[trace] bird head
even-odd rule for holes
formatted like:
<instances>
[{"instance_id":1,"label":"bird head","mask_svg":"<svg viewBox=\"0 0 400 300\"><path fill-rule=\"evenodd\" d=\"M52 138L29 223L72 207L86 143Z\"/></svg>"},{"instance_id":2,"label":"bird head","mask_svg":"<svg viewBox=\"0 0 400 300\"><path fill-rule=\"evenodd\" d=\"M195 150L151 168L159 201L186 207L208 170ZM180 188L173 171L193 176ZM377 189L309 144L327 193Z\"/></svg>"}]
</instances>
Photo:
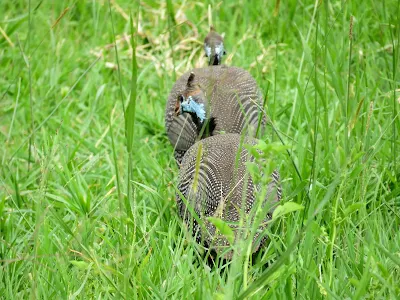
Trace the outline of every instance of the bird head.
<instances>
[{"instance_id":1,"label":"bird head","mask_svg":"<svg viewBox=\"0 0 400 300\"><path fill-rule=\"evenodd\" d=\"M213 26L210 26L210 31L206 37L204 41L204 46L205 54L208 59L208 64L211 65L219 65L221 64L222 56L226 54L226 52L224 48L223 37L216 32Z\"/></svg>"},{"instance_id":2,"label":"bird head","mask_svg":"<svg viewBox=\"0 0 400 300\"><path fill-rule=\"evenodd\" d=\"M175 111L176 115L181 115L179 114L187 113L191 114L194 120L201 124L207 119L206 112L206 98L204 93L200 86L194 82L195 74L192 72L189 77L186 88L182 93L178 95L177 102L176 101Z\"/></svg>"}]
</instances>

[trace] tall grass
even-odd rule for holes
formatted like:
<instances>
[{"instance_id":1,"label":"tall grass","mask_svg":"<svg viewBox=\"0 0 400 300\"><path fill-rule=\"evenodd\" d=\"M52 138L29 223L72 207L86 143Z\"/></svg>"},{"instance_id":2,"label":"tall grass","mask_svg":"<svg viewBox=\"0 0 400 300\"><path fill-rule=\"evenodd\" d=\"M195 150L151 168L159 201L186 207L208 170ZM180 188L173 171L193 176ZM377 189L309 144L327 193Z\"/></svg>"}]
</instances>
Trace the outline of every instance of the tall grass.
<instances>
[{"instance_id":1,"label":"tall grass","mask_svg":"<svg viewBox=\"0 0 400 300\"><path fill-rule=\"evenodd\" d=\"M400 204L399 135L400 1L272 1L260 0L240 3L231 0L220 2L166 1L30 1L28 5L14 1L0 1L0 158L0 295L5 298L199 298L344 299L396 299L400 297ZM264 136L265 141L281 142L288 146L287 152L274 161L280 170L284 194L283 203L295 202L305 208L277 217L267 229L269 240L264 251L252 259L245 250L231 262L217 261L213 269L207 264L199 246L191 239L177 214L175 200L178 171L164 127L164 110L167 97L175 79L190 68L206 65L201 42L208 31L209 17L219 32L224 32L227 51L226 64L242 67L253 75L266 96L265 108L277 133Z\"/></svg>"}]
</instances>

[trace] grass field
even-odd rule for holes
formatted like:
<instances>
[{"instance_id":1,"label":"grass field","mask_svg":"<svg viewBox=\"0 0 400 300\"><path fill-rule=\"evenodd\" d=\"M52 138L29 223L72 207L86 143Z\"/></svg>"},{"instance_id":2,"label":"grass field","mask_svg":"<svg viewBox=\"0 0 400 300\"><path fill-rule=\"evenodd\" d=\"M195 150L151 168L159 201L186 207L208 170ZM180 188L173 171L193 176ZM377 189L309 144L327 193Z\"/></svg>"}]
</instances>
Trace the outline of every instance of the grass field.
<instances>
[{"instance_id":1,"label":"grass field","mask_svg":"<svg viewBox=\"0 0 400 300\"><path fill-rule=\"evenodd\" d=\"M5 299L124 298L232 299L246 297L276 299L400 299L400 0L317 1L176 1L129 0L55 1L25 0L0 2L0 10L0 297ZM225 34L227 53L223 63L244 68L252 74L265 94L267 111L278 133L269 135L264 139L289 146L275 161L281 172L284 201L297 203L305 207L279 217L269 229L270 244L253 260L243 253L235 258L227 269L222 265L210 268L182 226L176 210L175 193L178 171L164 127L164 112L167 96L176 78L191 68L206 65L202 45L210 23ZM130 38L133 31L137 44Z\"/></svg>"}]
</instances>

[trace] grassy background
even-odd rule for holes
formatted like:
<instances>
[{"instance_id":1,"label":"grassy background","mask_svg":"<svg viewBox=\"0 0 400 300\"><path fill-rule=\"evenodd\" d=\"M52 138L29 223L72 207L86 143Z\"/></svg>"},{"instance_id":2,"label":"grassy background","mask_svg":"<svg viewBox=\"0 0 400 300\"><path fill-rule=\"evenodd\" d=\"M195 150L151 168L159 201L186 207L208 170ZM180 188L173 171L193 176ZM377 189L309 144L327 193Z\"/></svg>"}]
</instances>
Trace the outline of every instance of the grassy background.
<instances>
[{"instance_id":1,"label":"grassy background","mask_svg":"<svg viewBox=\"0 0 400 300\"><path fill-rule=\"evenodd\" d=\"M400 1L391 0L343 1L255 1L239 3L235 1L153 1L100 0L86 1L0 1L0 153L0 295L5 298L178 298L228 298L250 295L275 299L307 298L394 299L400 297L400 123L398 114L400 110ZM210 269L200 257L195 245L181 228L175 205L176 167L164 128L164 110L167 97L176 77L191 68L206 65L201 44L211 22L224 34L228 55L224 62L247 69L256 79L267 98L267 111L290 153L278 161L282 175L285 201L295 201L306 209L283 216L270 231L271 244L251 265L246 257L237 257L228 269ZM137 39L137 68L133 65L130 14ZM124 112L126 106L128 126L126 134ZM128 155L126 135L133 150Z\"/></svg>"}]
</instances>

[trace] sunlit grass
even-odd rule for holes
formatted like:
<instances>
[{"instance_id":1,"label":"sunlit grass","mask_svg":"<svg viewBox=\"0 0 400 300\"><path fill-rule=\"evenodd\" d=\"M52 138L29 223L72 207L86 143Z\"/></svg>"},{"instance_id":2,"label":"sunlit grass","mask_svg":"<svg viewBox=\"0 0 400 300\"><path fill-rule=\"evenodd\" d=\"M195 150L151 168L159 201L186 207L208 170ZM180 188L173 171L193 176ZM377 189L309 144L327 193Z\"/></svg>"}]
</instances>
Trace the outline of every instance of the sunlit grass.
<instances>
[{"instance_id":1,"label":"sunlit grass","mask_svg":"<svg viewBox=\"0 0 400 300\"><path fill-rule=\"evenodd\" d=\"M400 96L400 1L258 1L244 2L142 1L139 6L136 1L32 1L28 2L6 1L0 2L0 205L0 294L5 298L180 298L234 298L248 296L276 299L305 298L395 299L400 297L400 172L399 168ZM248 254L239 254L227 269L221 263L212 268L207 265L199 248L182 227L176 209L175 200L178 169L172 156L173 150L164 131L164 112L166 100L175 78L192 68L206 65L201 42L209 29L209 20L225 37L227 53L224 63L245 68L255 77L266 97L266 110L276 131L270 130L265 140L287 144L289 150L276 163L280 168L285 202L292 201L302 205L305 209L284 215L267 229L270 240L264 251L247 265Z\"/></svg>"}]
</instances>

